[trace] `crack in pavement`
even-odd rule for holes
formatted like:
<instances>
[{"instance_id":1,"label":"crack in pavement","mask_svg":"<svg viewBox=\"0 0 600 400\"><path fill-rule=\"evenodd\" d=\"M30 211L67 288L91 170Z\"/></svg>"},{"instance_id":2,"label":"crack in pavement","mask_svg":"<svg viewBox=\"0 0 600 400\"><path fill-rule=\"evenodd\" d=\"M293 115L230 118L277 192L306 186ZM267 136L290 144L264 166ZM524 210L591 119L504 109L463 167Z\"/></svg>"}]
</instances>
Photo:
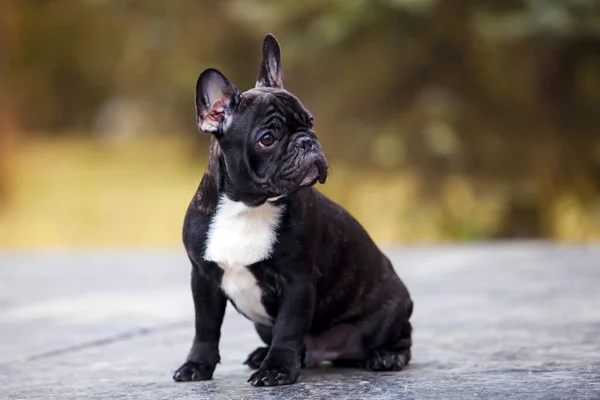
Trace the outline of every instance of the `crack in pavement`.
<instances>
[{"instance_id":1,"label":"crack in pavement","mask_svg":"<svg viewBox=\"0 0 600 400\"><path fill-rule=\"evenodd\" d=\"M105 346L126 341L160 332L180 329L189 327L194 322L191 320L184 320L153 327L143 327L98 339L88 341L73 345L34 354L27 356L17 358L11 361L0 362L0 368L4 368L14 363L24 363L46 359L60 356L66 354L77 352L92 348Z\"/></svg>"}]
</instances>

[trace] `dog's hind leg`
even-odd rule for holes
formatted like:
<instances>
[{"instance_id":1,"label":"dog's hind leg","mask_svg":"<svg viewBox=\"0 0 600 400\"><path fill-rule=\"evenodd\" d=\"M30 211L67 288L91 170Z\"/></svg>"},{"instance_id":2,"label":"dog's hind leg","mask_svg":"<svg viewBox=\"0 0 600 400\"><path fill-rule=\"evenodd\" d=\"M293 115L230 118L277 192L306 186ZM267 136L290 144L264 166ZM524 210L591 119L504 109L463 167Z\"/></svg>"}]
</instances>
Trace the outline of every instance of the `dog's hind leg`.
<instances>
[{"instance_id":1,"label":"dog's hind leg","mask_svg":"<svg viewBox=\"0 0 600 400\"><path fill-rule=\"evenodd\" d=\"M410 302L407 308L401 308L395 313L384 312L381 318L375 318L376 323L372 325L380 328L373 331L363 339L365 355L364 358L359 359L353 358L342 358L331 361L333 365L339 367L364 368L373 371L395 371L402 370L409 362L411 358L412 334L412 327L408 319L412 313L412 302ZM379 329L384 326L386 329Z\"/></svg>"},{"instance_id":2,"label":"dog's hind leg","mask_svg":"<svg viewBox=\"0 0 600 400\"><path fill-rule=\"evenodd\" d=\"M369 351L365 359L338 359L332 360L332 364L337 367L346 368L365 368L372 371L398 371L403 369L409 362L411 358L411 336L402 338L393 344L385 345L377 349Z\"/></svg>"},{"instance_id":3,"label":"dog's hind leg","mask_svg":"<svg viewBox=\"0 0 600 400\"><path fill-rule=\"evenodd\" d=\"M267 354L271 343L272 337L272 328L264 325L259 324L255 324L255 328L258 334L261 339L267 346L260 347L256 348L253 352L249 354L244 364L249 366L252 369L258 369L261 365Z\"/></svg>"},{"instance_id":4,"label":"dog's hind leg","mask_svg":"<svg viewBox=\"0 0 600 400\"><path fill-rule=\"evenodd\" d=\"M377 347L368 353L365 364L366 369L374 371L395 371L402 370L409 362L411 358L412 334L412 327L408 319L412 313L412 302L410 302L406 313L399 313L398 318L395 322L390 325L391 330L399 333L391 335L392 341L387 341L382 345Z\"/></svg>"}]
</instances>

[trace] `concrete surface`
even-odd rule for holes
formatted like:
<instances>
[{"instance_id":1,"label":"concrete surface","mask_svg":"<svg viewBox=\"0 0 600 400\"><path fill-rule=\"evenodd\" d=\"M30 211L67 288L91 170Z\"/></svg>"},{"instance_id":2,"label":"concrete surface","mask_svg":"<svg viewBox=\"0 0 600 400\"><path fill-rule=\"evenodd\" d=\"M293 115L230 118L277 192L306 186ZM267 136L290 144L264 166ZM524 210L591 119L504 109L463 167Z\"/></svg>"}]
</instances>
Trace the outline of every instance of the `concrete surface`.
<instances>
[{"instance_id":1,"label":"concrete surface","mask_svg":"<svg viewBox=\"0 0 600 400\"><path fill-rule=\"evenodd\" d=\"M193 337L192 302L188 287L189 265L182 251L83 251L42 253L0 252L0 399L280 399L311 398L320 399L487 398L600 399L600 247L567 247L538 242L401 248L386 249L415 299L413 361L403 372L377 373L324 366L313 370L304 370L297 385L256 389L246 382L251 372L240 363L260 343L250 323L228 308L221 346L222 361L211 382L174 383L170 376L185 358Z\"/></svg>"}]
</instances>

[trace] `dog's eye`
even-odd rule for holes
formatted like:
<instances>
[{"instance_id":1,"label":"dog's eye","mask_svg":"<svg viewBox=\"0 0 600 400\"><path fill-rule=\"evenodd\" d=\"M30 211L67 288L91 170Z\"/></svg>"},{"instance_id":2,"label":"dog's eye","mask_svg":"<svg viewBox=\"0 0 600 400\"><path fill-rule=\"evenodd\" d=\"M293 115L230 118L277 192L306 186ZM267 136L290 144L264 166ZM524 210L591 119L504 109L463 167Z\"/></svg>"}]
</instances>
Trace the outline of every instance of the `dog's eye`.
<instances>
[{"instance_id":1,"label":"dog's eye","mask_svg":"<svg viewBox=\"0 0 600 400\"><path fill-rule=\"evenodd\" d=\"M259 140L259 142L262 146L267 147L271 146L275 141L275 140L274 136L270 133L264 133Z\"/></svg>"}]
</instances>

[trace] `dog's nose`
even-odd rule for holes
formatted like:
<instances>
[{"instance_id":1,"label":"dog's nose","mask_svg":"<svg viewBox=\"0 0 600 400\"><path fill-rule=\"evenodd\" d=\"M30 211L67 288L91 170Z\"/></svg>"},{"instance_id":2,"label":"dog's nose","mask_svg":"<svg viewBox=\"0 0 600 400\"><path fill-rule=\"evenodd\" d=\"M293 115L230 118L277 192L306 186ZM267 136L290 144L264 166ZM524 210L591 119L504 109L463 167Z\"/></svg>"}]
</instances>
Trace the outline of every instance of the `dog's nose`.
<instances>
[{"instance_id":1,"label":"dog's nose","mask_svg":"<svg viewBox=\"0 0 600 400\"><path fill-rule=\"evenodd\" d=\"M311 138L307 137L301 137L297 142L297 147L299 147L305 150L310 150L312 149L314 145L314 141Z\"/></svg>"}]
</instances>

